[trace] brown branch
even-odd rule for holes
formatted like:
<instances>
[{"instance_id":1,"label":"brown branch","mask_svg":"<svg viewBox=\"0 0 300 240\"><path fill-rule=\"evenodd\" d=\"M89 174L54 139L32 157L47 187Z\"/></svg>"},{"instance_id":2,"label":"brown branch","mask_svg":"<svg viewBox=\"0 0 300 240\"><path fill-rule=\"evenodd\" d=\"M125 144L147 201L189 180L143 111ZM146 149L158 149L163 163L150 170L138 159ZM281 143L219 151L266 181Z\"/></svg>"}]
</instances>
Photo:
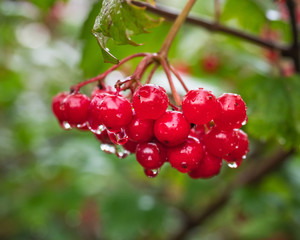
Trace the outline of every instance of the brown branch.
<instances>
[{"instance_id":1,"label":"brown branch","mask_svg":"<svg viewBox=\"0 0 300 240\"><path fill-rule=\"evenodd\" d=\"M186 19L186 23L188 23L203 27L204 28L209 31L222 33L228 35L237 37L249 42L257 45L263 47L273 50L277 50L283 56L293 56L293 51L290 46L284 45L267 40L264 40L259 37L228 27L218 24L213 21L209 21L196 17L188 16ZM170 21L174 21L177 17L178 13L167 8L159 4L154 7L151 5L143 2L133 1L131 2L137 6L144 7L150 12L154 13L163 17Z\"/></svg>"},{"instance_id":2,"label":"brown branch","mask_svg":"<svg viewBox=\"0 0 300 240\"><path fill-rule=\"evenodd\" d=\"M279 166L294 153L294 149L287 152L280 150L270 157L266 159L261 159L254 162L243 171L220 192L219 196L215 198L215 200L209 203L200 214L196 215L187 215L185 223L182 229L174 236L169 239L173 240L180 240L184 239L190 232L192 230L203 223L208 218L212 216L222 208L229 200L231 195L236 189L259 182L261 179Z\"/></svg>"},{"instance_id":3,"label":"brown branch","mask_svg":"<svg viewBox=\"0 0 300 240\"><path fill-rule=\"evenodd\" d=\"M296 72L300 73L300 68L299 49L299 39L298 35L297 22L295 10L296 10L296 6L293 0L287 0L286 3L288 10L290 18L290 21L292 36L293 39L292 46L293 51L291 51L291 56L293 59L294 65Z\"/></svg>"}]
</instances>

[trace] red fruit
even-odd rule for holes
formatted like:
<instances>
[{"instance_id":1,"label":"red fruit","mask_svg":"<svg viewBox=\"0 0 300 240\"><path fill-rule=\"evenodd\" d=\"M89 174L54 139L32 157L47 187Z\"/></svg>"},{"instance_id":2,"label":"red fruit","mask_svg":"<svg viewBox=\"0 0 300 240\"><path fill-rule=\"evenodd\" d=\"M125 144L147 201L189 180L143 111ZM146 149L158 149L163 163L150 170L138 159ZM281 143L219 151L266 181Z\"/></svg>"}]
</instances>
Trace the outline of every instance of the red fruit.
<instances>
[{"instance_id":1,"label":"red fruit","mask_svg":"<svg viewBox=\"0 0 300 240\"><path fill-rule=\"evenodd\" d=\"M220 128L221 129L230 129L239 128L243 125L243 121L244 123L247 117L246 112L247 109L245 103L239 94L234 94L230 93L226 93L222 95L217 99L220 104L221 108L221 110L217 116L214 120L216 126Z\"/></svg>"},{"instance_id":2,"label":"red fruit","mask_svg":"<svg viewBox=\"0 0 300 240\"><path fill-rule=\"evenodd\" d=\"M134 93L132 103L134 108L137 115L140 119L157 119L163 114L164 114L168 106L169 101L167 95L165 91L162 87L152 84L146 84L137 89L138 90Z\"/></svg>"},{"instance_id":3,"label":"red fruit","mask_svg":"<svg viewBox=\"0 0 300 240\"><path fill-rule=\"evenodd\" d=\"M90 104L90 100L89 97L83 94L79 93L69 95L67 98L66 97L63 104L65 109L67 119L66 121L71 125L75 125L75 126L84 124L87 120L87 116L88 110Z\"/></svg>"},{"instance_id":4,"label":"red fruit","mask_svg":"<svg viewBox=\"0 0 300 240\"><path fill-rule=\"evenodd\" d=\"M107 130L102 131L100 134L94 134L95 136L100 142L106 144L104 143L108 144L112 144L112 143L108 135Z\"/></svg>"},{"instance_id":5,"label":"red fruit","mask_svg":"<svg viewBox=\"0 0 300 240\"><path fill-rule=\"evenodd\" d=\"M234 131L237 133L238 139L237 148L235 149L227 155L223 157L227 162L233 162L241 160L247 157L246 156L246 155L249 151L249 142L247 134L243 131L239 129Z\"/></svg>"},{"instance_id":6,"label":"red fruit","mask_svg":"<svg viewBox=\"0 0 300 240\"><path fill-rule=\"evenodd\" d=\"M172 167L183 173L186 173L197 167L200 162L201 162L203 155L203 149L202 145L198 139L192 137L188 137L183 144L180 145L175 147L170 148L167 150L168 158L169 161Z\"/></svg>"},{"instance_id":7,"label":"red fruit","mask_svg":"<svg viewBox=\"0 0 300 240\"><path fill-rule=\"evenodd\" d=\"M63 92L58 94L53 98L52 103L52 110L58 121L61 123L64 121L66 121L66 114L65 109L63 105L64 100L69 94L67 92Z\"/></svg>"},{"instance_id":8,"label":"red fruit","mask_svg":"<svg viewBox=\"0 0 300 240\"><path fill-rule=\"evenodd\" d=\"M212 120L217 114L219 110L219 104L217 101L215 96L209 91L202 89L204 88L200 88L197 90L190 90L185 96L183 100L182 106L182 110L184 115L187 119L190 122L196 124L205 124Z\"/></svg>"},{"instance_id":9,"label":"red fruit","mask_svg":"<svg viewBox=\"0 0 300 240\"><path fill-rule=\"evenodd\" d=\"M121 128L116 131L111 132L111 131L108 130L108 135L110 139L114 144L119 145L123 145L129 140L124 128Z\"/></svg>"},{"instance_id":10,"label":"red fruit","mask_svg":"<svg viewBox=\"0 0 300 240\"><path fill-rule=\"evenodd\" d=\"M109 94L105 93L98 93L93 97L89 107L88 110L88 118L87 116L88 125L91 131L96 133L99 132L99 128L101 124L102 126L102 120L100 110L100 106L103 100Z\"/></svg>"},{"instance_id":11,"label":"red fruit","mask_svg":"<svg viewBox=\"0 0 300 240\"><path fill-rule=\"evenodd\" d=\"M203 58L201 64L204 71L204 72L209 73L214 73L219 69L220 65L220 61L218 56L212 55L208 55Z\"/></svg>"},{"instance_id":12,"label":"red fruit","mask_svg":"<svg viewBox=\"0 0 300 240\"><path fill-rule=\"evenodd\" d=\"M205 152L202 160L199 164L197 168L188 173L190 177L194 179L203 178L209 178L219 174L222 164L222 159L218 157L212 155L207 152Z\"/></svg>"},{"instance_id":13,"label":"red fruit","mask_svg":"<svg viewBox=\"0 0 300 240\"><path fill-rule=\"evenodd\" d=\"M163 157L159 148L156 143L140 143L137 145L136 152L136 158L140 165L146 169L157 169L161 167L165 161L165 158Z\"/></svg>"},{"instance_id":14,"label":"red fruit","mask_svg":"<svg viewBox=\"0 0 300 240\"><path fill-rule=\"evenodd\" d=\"M154 121L150 119L139 119L135 113L131 121L127 127L126 130L126 132L129 138L134 141L139 142L146 142L152 140L152 139L154 136L153 128L154 124Z\"/></svg>"},{"instance_id":15,"label":"red fruit","mask_svg":"<svg viewBox=\"0 0 300 240\"><path fill-rule=\"evenodd\" d=\"M110 95L105 97L100 105L100 112L102 120L102 123L110 130L117 130L123 127L125 127L130 123L132 116L132 110L130 102L126 99L122 97L114 95Z\"/></svg>"},{"instance_id":16,"label":"red fruit","mask_svg":"<svg viewBox=\"0 0 300 240\"><path fill-rule=\"evenodd\" d=\"M183 143L188 136L190 131L190 125L181 112L175 111L168 111L163 115L159 118L159 119L155 121L154 128L154 134L157 139L162 143L165 145L170 146L175 146L179 144Z\"/></svg>"},{"instance_id":17,"label":"red fruit","mask_svg":"<svg viewBox=\"0 0 300 240\"><path fill-rule=\"evenodd\" d=\"M114 92L112 87L110 86L106 86L103 88L99 88L98 86L96 87L95 87L91 94L91 99L93 99L96 95L105 93L108 94L113 94Z\"/></svg>"},{"instance_id":18,"label":"red fruit","mask_svg":"<svg viewBox=\"0 0 300 240\"><path fill-rule=\"evenodd\" d=\"M223 157L231 152L235 149L236 149L238 142L238 137L236 131L232 130L227 131L214 127L204 136L204 143L206 147L206 149L209 153L222 158Z\"/></svg>"},{"instance_id":19,"label":"red fruit","mask_svg":"<svg viewBox=\"0 0 300 240\"><path fill-rule=\"evenodd\" d=\"M136 152L136 148L138 144L137 142L132 141L129 139L126 143L122 145L124 149L125 149L131 153L135 153Z\"/></svg>"}]
</instances>

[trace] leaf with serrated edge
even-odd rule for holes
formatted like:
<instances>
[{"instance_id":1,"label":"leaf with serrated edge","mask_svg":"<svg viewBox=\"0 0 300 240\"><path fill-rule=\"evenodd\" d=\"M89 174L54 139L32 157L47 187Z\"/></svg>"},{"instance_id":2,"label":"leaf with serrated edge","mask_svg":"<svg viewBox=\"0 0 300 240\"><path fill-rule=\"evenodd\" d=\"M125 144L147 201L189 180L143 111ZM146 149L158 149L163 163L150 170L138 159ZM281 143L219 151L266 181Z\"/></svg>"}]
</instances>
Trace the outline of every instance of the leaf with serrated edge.
<instances>
[{"instance_id":1,"label":"leaf with serrated edge","mask_svg":"<svg viewBox=\"0 0 300 240\"><path fill-rule=\"evenodd\" d=\"M102 51L105 62L117 63L118 61L109 51L109 50L106 46L108 40L113 39L116 44L129 44L137 46L138 44L131 40L131 36L143 33L147 33L149 28L152 28L158 25L161 21L161 19L156 20L150 17L145 13L145 9L131 4L129 0L103 0L102 7L99 14L96 19L93 29L93 34L97 39ZM148 0L145 2L153 3L153 0Z\"/></svg>"}]
</instances>

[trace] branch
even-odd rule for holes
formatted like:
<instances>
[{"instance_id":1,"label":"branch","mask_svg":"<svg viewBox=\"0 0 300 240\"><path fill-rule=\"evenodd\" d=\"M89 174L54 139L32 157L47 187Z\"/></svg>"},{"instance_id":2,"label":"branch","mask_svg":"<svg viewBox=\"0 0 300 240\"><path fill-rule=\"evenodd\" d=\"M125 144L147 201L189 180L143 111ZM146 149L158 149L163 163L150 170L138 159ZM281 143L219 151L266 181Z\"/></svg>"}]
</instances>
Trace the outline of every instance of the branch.
<instances>
[{"instance_id":1,"label":"branch","mask_svg":"<svg viewBox=\"0 0 300 240\"><path fill-rule=\"evenodd\" d=\"M291 31L292 33L293 40L291 48L292 49L291 54L292 54L291 56L293 59L296 72L300 73L300 69L299 50L299 40L297 26L297 21L295 13L296 8L295 4L293 0L287 0L286 3L288 10L290 18Z\"/></svg>"},{"instance_id":2,"label":"branch","mask_svg":"<svg viewBox=\"0 0 300 240\"><path fill-rule=\"evenodd\" d=\"M192 24L202 27L209 31L222 33L228 35L237 37L259 46L267 48L271 50L276 50L281 53L282 56L291 56L294 54L293 51L289 46L262 39L258 37L238 30L218 24L213 21L209 21L201 19L196 17L189 16L186 18L186 22ZM167 8L157 3L155 8L151 5L143 2L132 1L133 4L140 7L145 7L148 11L156 14L162 16L168 20L173 21L178 17L178 13Z\"/></svg>"},{"instance_id":3,"label":"branch","mask_svg":"<svg viewBox=\"0 0 300 240\"><path fill-rule=\"evenodd\" d=\"M203 212L202 212L196 216L187 215L186 221L182 229L174 236L169 239L174 240L180 240L184 239L190 232L192 230L203 223L206 219L210 217L220 210L229 200L232 193L237 189L254 183L258 183L261 179L275 169L293 154L294 150L293 149L287 152L281 150L267 159L259 159L254 162L243 171L220 192L219 196L215 198L215 200L211 202L205 207ZM259 167L258 163L262 163Z\"/></svg>"}]
</instances>

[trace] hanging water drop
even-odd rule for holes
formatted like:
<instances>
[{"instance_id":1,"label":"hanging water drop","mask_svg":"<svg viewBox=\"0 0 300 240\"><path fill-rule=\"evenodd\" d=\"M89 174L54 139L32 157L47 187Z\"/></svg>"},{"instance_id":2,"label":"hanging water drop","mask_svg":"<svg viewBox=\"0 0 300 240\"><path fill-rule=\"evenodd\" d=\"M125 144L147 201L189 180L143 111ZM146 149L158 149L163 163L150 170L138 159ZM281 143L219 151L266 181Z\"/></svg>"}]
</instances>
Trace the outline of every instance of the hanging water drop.
<instances>
[{"instance_id":1,"label":"hanging water drop","mask_svg":"<svg viewBox=\"0 0 300 240\"><path fill-rule=\"evenodd\" d=\"M123 128L122 128L117 132L112 132L108 130L107 129L108 135L109 137L112 142L118 145L124 145L128 140L128 136Z\"/></svg>"},{"instance_id":2,"label":"hanging water drop","mask_svg":"<svg viewBox=\"0 0 300 240\"><path fill-rule=\"evenodd\" d=\"M68 122L64 121L64 123L63 121L61 125L64 130L71 130L72 128L70 124Z\"/></svg>"},{"instance_id":3,"label":"hanging water drop","mask_svg":"<svg viewBox=\"0 0 300 240\"><path fill-rule=\"evenodd\" d=\"M237 162L233 161L235 162L229 162L227 163L228 167L233 168L237 168L238 166Z\"/></svg>"},{"instance_id":4,"label":"hanging water drop","mask_svg":"<svg viewBox=\"0 0 300 240\"><path fill-rule=\"evenodd\" d=\"M105 143L101 144L100 145L100 149L104 152L110 154L114 154L116 153L116 149L115 149L114 145L109 144Z\"/></svg>"},{"instance_id":5,"label":"hanging water drop","mask_svg":"<svg viewBox=\"0 0 300 240\"><path fill-rule=\"evenodd\" d=\"M156 177L158 175L159 171L158 169L144 169L144 172L147 177L152 178Z\"/></svg>"},{"instance_id":6,"label":"hanging water drop","mask_svg":"<svg viewBox=\"0 0 300 240\"><path fill-rule=\"evenodd\" d=\"M115 155L116 153L116 155L119 159L123 159L127 157L129 154L130 156L130 151L127 150L121 146L115 146L116 151Z\"/></svg>"}]
</instances>

